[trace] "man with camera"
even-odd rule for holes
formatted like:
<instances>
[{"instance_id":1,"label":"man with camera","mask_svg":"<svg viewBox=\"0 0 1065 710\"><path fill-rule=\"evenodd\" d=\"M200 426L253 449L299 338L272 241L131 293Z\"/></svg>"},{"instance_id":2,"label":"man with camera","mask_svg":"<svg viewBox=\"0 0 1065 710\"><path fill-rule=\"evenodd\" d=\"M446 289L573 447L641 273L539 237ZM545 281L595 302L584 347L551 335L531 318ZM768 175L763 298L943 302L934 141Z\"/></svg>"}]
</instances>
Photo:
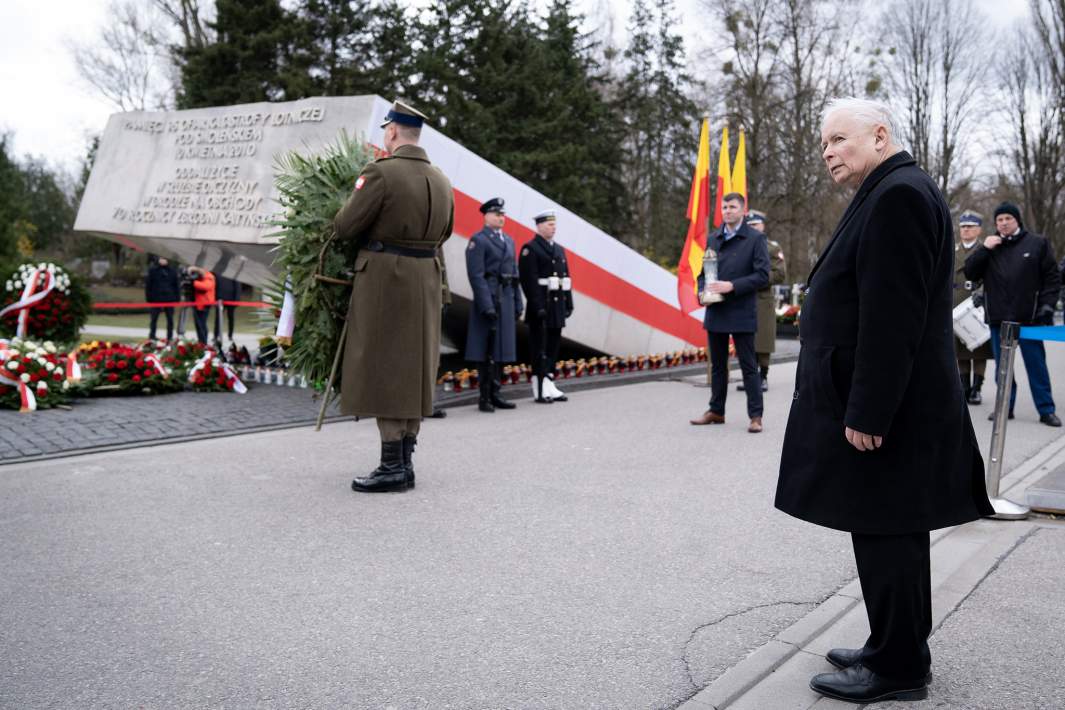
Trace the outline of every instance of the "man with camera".
<instances>
[{"instance_id":1,"label":"man with camera","mask_svg":"<svg viewBox=\"0 0 1065 710\"><path fill-rule=\"evenodd\" d=\"M997 233L990 236L967 257L964 269L966 277L973 281L983 280L985 299L985 319L991 329L991 344L997 367L1000 354L1000 325L1004 322L1016 322L1022 325L1053 325L1055 308L1061 286L1061 277L1051 244L1047 239L1024 228L1019 208L1012 203L1004 202L994 212ZM1043 341L1021 339L1019 346L1028 376L1032 395L1042 424L1058 428L1063 425L1056 414ZM1011 385L1008 417L1013 418L1016 395L1016 382Z\"/></svg>"}]
</instances>

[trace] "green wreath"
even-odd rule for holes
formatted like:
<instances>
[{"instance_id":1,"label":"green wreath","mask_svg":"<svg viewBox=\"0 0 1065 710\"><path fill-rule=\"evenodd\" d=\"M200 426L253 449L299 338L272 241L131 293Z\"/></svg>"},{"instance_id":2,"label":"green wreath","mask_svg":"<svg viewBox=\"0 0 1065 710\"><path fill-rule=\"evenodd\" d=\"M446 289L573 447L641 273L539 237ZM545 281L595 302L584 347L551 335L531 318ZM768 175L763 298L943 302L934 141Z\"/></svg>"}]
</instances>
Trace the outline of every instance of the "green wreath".
<instances>
[{"instance_id":1,"label":"green wreath","mask_svg":"<svg viewBox=\"0 0 1065 710\"><path fill-rule=\"evenodd\" d=\"M375 158L373 149L360 139L353 139L343 130L336 142L318 154L306 155L294 150L275 159L275 181L284 215L272 223L280 229L273 236L280 236L274 261L278 273L285 275L266 288L264 297L274 307L266 317L274 320L283 303L286 287L293 294L295 323L292 341L283 350L290 370L303 375L319 389L323 388L329 376L351 294L350 284L357 247L352 240L334 240L333 219L350 195L356 180L366 165ZM339 371L333 386L339 389Z\"/></svg>"}]
</instances>

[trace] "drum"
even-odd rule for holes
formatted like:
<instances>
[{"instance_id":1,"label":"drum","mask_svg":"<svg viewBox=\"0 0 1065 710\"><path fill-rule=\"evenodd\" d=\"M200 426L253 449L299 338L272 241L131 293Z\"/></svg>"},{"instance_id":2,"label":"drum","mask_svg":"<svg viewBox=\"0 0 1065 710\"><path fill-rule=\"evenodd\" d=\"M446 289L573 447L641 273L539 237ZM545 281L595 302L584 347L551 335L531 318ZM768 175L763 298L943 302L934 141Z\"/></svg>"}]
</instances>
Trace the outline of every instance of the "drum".
<instances>
[{"instance_id":1,"label":"drum","mask_svg":"<svg viewBox=\"0 0 1065 710\"><path fill-rule=\"evenodd\" d=\"M990 329L984 321L984 308L975 306L970 296L953 309L953 327L955 335L963 342L971 352L990 340Z\"/></svg>"}]
</instances>

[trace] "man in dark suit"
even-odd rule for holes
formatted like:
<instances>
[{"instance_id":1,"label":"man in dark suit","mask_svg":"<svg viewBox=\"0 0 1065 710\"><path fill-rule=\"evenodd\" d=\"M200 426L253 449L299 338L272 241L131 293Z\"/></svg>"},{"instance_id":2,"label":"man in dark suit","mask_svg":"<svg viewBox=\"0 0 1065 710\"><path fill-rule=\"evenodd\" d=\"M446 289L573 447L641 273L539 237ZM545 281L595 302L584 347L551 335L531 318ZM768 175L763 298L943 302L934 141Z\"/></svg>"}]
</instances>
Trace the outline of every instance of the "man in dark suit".
<instances>
[{"instance_id":1,"label":"man in dark suit","mask_svg":"<svg viewBox=\"0 0 1065 710\"><path fill-rule=\"evenodd\" d=\"M180 301L180 287L178 271L169 262L166 258L152 256L149 260L149 265L146 277L145 288L146 301L150 303L163 303ZM149 340L156 340L157 321L161 311L165 315L167 327L167 341L173 340L174 322L174 306L150 306L149 311Z\"/></svg>"},{"instance_id":2,"label":"man in dark suit","mask_svg":"<svg viewBox=\"0 0 1065 710\"><path fill-rule=\"evenodd\" d=\"M541 403L564 402L569 398L554 385L555 369L561 338L561 331L573 311L573 297L565 250L553 240L556 230L556 214L552 211L545 211L535 216L537 235L522 248L518 264L521 283L527 304L525 320L529 328L529 359L534 372L532 379L534 402Z\"/></svg>"},{"instance_id":3,"label":"man in dark suit","mask_svg":"<svg viewBox=\"0 0 1065 710\"><path fill-rule=\"evenodd\" d=\"M965 523L993 513L985 491L984 468L959 378L953 343L952 316L953 236L951 214L936 185L894 141L894 120L884 104L860 99L839 99L828 105L822 128L823 158L834 182L857 191L809 276L800 329L801 348L792 407L784 440L775 506L800 519L851 533L871 634L861 649L832 649L826 659L841 671L814 676L810 688L826 696L854 702L925 698L931 661L927 640L931 627L929 530Z\"/></svg>"},{"instance_id":4,"label":"man in dark suit","mask_svg":"<svg viewBox=\"0 0 1065 710\"><path fill-rule=\"evenodd\" d=\"M484 412L493 412L497 409L512 409L516 406L500 395L500 363L516 361L516 323L523 311L523 302L518 282L518 273L514 240L502 231L505 221L504 199L496 197L479 206L485 221L485 227L471 237L466 252L467 272L474 298L470 311L466 353L466 360L478 363L480 392L479 409Z\"/></svg>"},{"instance_id":5,"label":"man in dark suit","mask_svg":"<svg viewBox=\"0 0 1065 710\"><path fill-rule=\"evenodd\" d=\"M757 291L769 284L770 260L765 238L744 222L745 200L740 193L728 193L722 199L723 226L711 234L707 241L707 254L714 253L717 258L717 279L708 281L705 273L700 273L698 280L699 290L720 295L720 301L707 304L704 319L704 328L708 333L708 348L711 364L711 397L708 411L690 423L694 425L723 424L728 386L729 337L733 339L740 365L747 397L750 433L762 432L763 397L755 347L755 333L757 329Z\"/></svg>"}]
</instances>

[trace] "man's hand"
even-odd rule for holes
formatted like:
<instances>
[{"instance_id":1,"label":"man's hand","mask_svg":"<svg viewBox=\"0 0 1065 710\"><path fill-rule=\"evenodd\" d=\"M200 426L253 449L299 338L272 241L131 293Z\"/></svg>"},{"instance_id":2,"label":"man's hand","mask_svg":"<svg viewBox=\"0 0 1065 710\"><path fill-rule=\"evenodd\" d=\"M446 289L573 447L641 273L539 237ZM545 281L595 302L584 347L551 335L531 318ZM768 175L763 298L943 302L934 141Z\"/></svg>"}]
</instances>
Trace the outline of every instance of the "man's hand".
<instances>
[{"instance_id":1,"label":"man's hand","mask_svg":"<svg viewBox=\"0 0 1065 710\"><path fill-rule=\"evenodd\" d=\"M492 322L496 321L498 316L495 310L490 310L484 313L485 318Z\"/></svg>"},{"instance_id":2,"label":"man's hand","mask_svg":"<svg viewBox=\"0 0 1065 710\"><path fill-rule=\"evenodd\" d=\"M989 236L984 240L983 244L985 248L989 250L993 250L1003 242L1002 236L996 235Z\"/></svg>"},{"instance_id":3,"label":"man's hand","mask_svg":"<svg viewBox=\"0 0 1065 710\"><path fill-rule=\"evenodd\" d=\"M734 288L732 281L712 281L706 286L706 290L712 293L725 294L732 292Z\"/></svg>"},{"instance_id":4,"label":"man's hand","mask_svg":"<svg viewBox=\"0 0 1065 710\"><path fill-rule=\"evenodd\" d=\"M883 436L876 436L859 432L849 427L845 427L845 437L850 444L860 451L871 451L882 446Z\"/></svg>"}]
</instances>

